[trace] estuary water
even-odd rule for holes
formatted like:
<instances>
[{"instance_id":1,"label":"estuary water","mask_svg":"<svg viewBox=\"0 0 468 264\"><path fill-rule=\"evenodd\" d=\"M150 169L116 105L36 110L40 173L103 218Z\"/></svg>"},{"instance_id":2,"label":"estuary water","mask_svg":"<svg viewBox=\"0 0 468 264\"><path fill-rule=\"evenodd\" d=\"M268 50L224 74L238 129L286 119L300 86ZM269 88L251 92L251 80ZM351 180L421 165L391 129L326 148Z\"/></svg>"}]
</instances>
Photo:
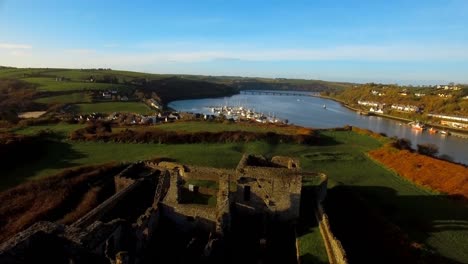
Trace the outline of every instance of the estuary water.
<instances>
[{"instance_id":1,"label":"estuary water","mask_svg":"<svg viewBox=\"0 0 468 264\"><path fill-rule=\"evenodd\" d=\"M378 133L384 133L390 137L394 136L411 140L414 148L416 144L433 143L439 147L439 155L449 155L454 161L468 164L468 139L461 138L453 136L444 136L440 134L430 134L426 131L422 131L414 130L403 122L375 116L363 116L342 106L341 104L332 100L308 96L301 96L262 94L239 94L229 97L174 101L168 104L170 107L179 111L197 113L212 114L210 106L242 106L253 109L257 112L273 115L283 120L287 119L291 124L315 128L328 128L341 127L345 125L350 125L371 130Z\"/></svg>"}]
</instances>

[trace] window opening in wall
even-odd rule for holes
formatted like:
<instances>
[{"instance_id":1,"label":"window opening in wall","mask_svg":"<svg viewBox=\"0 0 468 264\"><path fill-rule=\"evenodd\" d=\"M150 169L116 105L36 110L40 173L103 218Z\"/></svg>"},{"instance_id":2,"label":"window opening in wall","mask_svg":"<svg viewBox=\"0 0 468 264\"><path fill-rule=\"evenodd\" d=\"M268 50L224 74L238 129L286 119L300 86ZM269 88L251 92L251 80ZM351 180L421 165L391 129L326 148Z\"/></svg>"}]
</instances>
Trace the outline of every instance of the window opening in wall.
<instances>
[{"instance_id":1,"label":"window opening in wall","mask_svg":"<svg viewBox=\"0 0 468 264\"><path fill-rule=\"evenodd\" d=\"M251 189L251 187L249 186L244 186L244 201L250 201Z\"/></svg>"}]
</instances>

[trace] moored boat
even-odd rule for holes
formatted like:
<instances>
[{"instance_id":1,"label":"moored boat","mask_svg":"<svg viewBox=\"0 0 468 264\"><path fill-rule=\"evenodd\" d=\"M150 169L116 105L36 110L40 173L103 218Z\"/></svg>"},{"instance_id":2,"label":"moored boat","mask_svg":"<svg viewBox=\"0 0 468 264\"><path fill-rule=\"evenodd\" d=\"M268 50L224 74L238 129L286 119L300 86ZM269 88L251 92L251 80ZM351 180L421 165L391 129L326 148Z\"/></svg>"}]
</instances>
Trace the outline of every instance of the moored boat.
<instances>
[{"instance_id":1,"label":"moored boat","mask_svg":"<svg viewBox=\"0 0 468 264\"><path fill-rule=\"evenodd\" d=\"M441 135L446 136L450 135L450 132L449 131L441 130L440 133Z\"/></svg>"},{"instance_id":2,"label":"moored boat","mask_svg":"<svg viewBox=\"0 0 468 264\"><path fill-rule=\"evenodd\" d=\"M419 122L413 122L409 124L411 125L411 127L416 130L424 130L425 128L424 124L423 124Z\"/></svg>"}]
</instances>

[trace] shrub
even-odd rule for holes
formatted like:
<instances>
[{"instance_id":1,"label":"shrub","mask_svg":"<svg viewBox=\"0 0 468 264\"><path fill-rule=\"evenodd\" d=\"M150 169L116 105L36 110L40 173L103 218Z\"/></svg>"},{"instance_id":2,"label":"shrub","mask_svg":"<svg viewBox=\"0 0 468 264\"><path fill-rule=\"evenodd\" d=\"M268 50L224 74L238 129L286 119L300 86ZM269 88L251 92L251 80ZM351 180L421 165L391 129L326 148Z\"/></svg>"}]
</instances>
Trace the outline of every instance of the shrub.
<instances>
[{"instance_id":1,"label":"shrub","mask_svg":"<svg viewBox=\"0 0 468 264\"><path fill-rule=\"evenodd\" d=\"M423 154L423 155L435 157L438 153L438 147L434 144L429 143L427 144L418 144L417 146L417 150L419 154Z\"/></svg>"},{"instance_id":2,"label":"shrub","mask_svg":"<svg viewBox=\"0 0 468 264\"><path fill-rule=\"evenodd\" d=\"M405 138L399 138L394 141L392 145L396 148L402 150L407 150L411 151L413 150L411 146L412 146L412 144L410 140Z\"/></svg>"}]
</instances>

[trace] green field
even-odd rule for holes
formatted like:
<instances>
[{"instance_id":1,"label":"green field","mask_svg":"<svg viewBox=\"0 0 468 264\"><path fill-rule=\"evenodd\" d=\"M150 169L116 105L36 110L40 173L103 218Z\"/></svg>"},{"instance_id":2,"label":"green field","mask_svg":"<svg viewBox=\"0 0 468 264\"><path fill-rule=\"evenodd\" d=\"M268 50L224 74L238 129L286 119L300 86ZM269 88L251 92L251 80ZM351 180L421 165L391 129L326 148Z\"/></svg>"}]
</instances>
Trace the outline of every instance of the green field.
<instances>
[{"instance_id":1,"label":"green field","mask_svg":"<svg viewBox=\"0 0 468 264\"><path fill-rule=\"evenodd\" d=\"M88 103L92 101L92 99L91 95L84 92L80 92L78 93L74 93L62 95L53 96L40 98L36 100L36 102L41 103L48 104L59 103L63 104L72 103Z\"/></svg>"},{"instance_id":2,"label":"green field","mask_svg":"<svg viewBox=\"0 0 468 264\"><path fill-rule=\"evenodd\" d=\"M12 132L23 135L33 135L38 133L42 131L51 131L59 134L60 136L65 137L71 132L78 129L82 128L86 126L85 124L74 124L60 123L58 124L40 125L24 127L15 129Z\"/></svg>"},{"instance_id":3,"label":"green field","mask_svg":"<svg viewBox=\"0 0 468 264\"><path fill-rule=\"evenodd\" d=\"M124 85L119 84L101 83L79 82L66 81L58 82L54 78L40 77L33 78L24 78L21 80L38 85L37 90L42 91L58 92L59 91L70 91L93 90L105 90L110 89L121 90L129 88Z\"/></svg>"},{"instance_id":4,"label":"green field","mask_svg":"<svg viewBox=\"0 0 468 264\"><path fill-rule=\"evenodd\" d=\"M130 80L136 78L148 78L153 80L158 79L167 78L175 75L159 74L155 74L135 72L128 71L112 70L83 69L73 69L33 68L7 68L5 69L0 69L0 78L27 78L31 76L37 76L40 78L47 78L64 77L70 79L73 81L81 82L88 79L92 76L98 79L110 75L115 76L121 81Z\"/></svg>"},{"instance_id":5,"label":"green field","mask_svg":"<svg viewBox=\"0 0 468 264\"><path fill-rule=\"evenodd\" d=\"M154 113L150 108L143 103L139 102L104 102L102 103L97 103L77 104L75 105L76 109L75 111L79 113L87 114L94 113L103 113L124 112L142 114L149 114Z\"/></svg>"},{"instance_id":6,"label":"green field","mask_svg":"<svg viewBox=\"0 0 468 264\"><path fill-rule=\"evenodd\" d=\"M174 145L156 144L142 144L91 142L80 142L58 141L49 145L47 150L50 155L40 157L26 166L4 173L1 189L11 186L27 179L35 179L58 172L65 168L82 165L102 163L112 161L134 161L157 157L166 157L173 158L182 163L223 168L235 168L243 153L263 154L269 157L276 155L286 155L299 157L304 170L323 172L330 176L329 189L336 184L354 187L368 204L382 211L385 217L408 233L412 240L427 245L444 256L463 262L468 258L468 228L468 211L466 207L445 198L441 195L416 186L368 158L366 152L381 146L382 142L370 137L350 132L321 132L328 144L324 146L312 146L289 144L270 144L263 142L219 144L178 144ZM319 256L321 249L315 249L319 237L316 229L313 228L301 238L302 246L318 252L311 255ZM31 133L39 127L24 129L21 133Z\"/></svg>"}]
</instances>

